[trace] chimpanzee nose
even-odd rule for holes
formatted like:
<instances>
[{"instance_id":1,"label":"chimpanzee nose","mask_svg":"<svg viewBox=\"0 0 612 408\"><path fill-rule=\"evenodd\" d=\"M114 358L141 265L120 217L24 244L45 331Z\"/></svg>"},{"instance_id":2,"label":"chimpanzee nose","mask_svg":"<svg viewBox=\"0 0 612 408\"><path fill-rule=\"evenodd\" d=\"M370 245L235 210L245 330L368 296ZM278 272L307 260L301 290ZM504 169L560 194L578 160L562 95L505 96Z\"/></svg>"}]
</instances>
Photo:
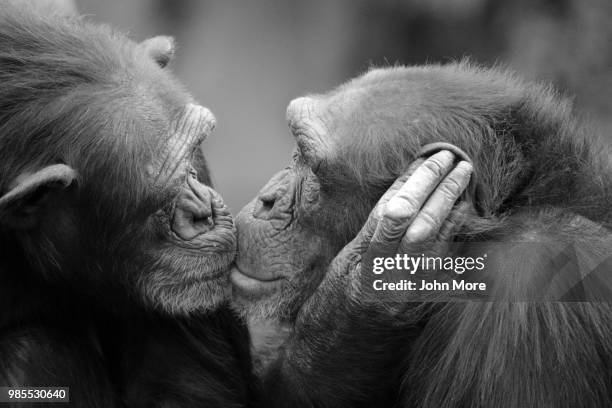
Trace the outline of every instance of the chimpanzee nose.
<instances>
[{"instance_id":1,"label":"chimpanzee nose","mask_svg":"<svg viewBox=\"0 0 612 408\"><path fill-rule=\"evenodd\" d=\"M188 188L183 189L177 198L173 215L172 224L172 229L177 236L184 240L190 240L200 235L210 231L214 228L214 224L212 204L212 195L210 189L206 186L202 184L193 176L188 176L187 183Z\"/></svg>"},{"instance_id":2,"label":"chimpanzee nose","mask_svg":"<svg viewBox=\"0 0 612 408\"><path fill-rule=\"evenodd\" d=\"M253 217L266 220L275 219L285 220L291 214L294 205L296 182L290 171L282 171L271 178L258 194L253 210Z\"/></svg>"},{"instance_id":3,"label":"chimpanzee nose","mask_svg":"<svg viewBox=\"0 0 612 408\"><path fill-rule=\"evenodd\" d=\"M278 197L273 194L271 195L261 195L257 198L256 207L253 214L254 218L268 219L274 215L275 211L275 204Z\"/></svg>"}]
</instances>

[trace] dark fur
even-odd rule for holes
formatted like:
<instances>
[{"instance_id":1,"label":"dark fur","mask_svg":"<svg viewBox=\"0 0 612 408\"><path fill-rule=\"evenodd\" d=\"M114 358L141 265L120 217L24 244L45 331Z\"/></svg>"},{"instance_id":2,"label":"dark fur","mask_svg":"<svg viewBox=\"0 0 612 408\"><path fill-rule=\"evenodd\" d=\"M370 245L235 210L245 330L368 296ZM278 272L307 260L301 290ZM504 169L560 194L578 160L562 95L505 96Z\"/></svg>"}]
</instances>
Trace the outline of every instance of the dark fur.
<instances>
[{"instance_id":1,"label":"dark fur","mask_svg":"<svg viewBox=\"0 0 612 408\"><path fill-rule=\"evenodd\" d=\"M78 168L78 180L63 194L54 195L43 209L54 224L52 229L46 219L40 228L24 231L0 225L0 386L70 386L71 407L147 406L176 403L182 406L244 406L251 402L253 390L246 326L223 304L215 312L172 318L155 307L145 307L136 291L126 291L125 286L135 285L136 274L152 265L129 266L140 261L139 249L151 241L152 230L146 225L148 217L176 194L175 185L155 189L144 182L144 166L165 139L169 121L190 98L183 93L180 86L131 41L107 27L92 24L80 18L49 17L3 0L0 4L0 197L20 173L55 163L68 163ZM199 182L210 183L205 161L199 154L192 163L199 171ZM71 246L58 247L59 237L81 236Z\"/></svg>"},{"instance_id":2,"label":"dark fur","mask_svg":"<svg viewBox=\"0 0 612 408\"><path fill-rule=\"evenodd\" d=\"M487 253L496 242L505 244L506 252L497 255L502 267L487 276L503 301L423 305L383 306L343 298L343 287L323 280L302 306L294 331L267 377L270 384L281 384L283 391L269 396L272 405L347 407L351 406L462 407L612 407L612 308L609 303L612 268L608 257L612 250L610 232L612 192L611 147L577 120L569 101L547 87L524 82L501 69L483 69L464 62L444 66L402 67L374 70L324 95L313 95L310 107L288 119L298 140L299 152L291 170L292 183L303 186L309 170L314 172L321 187L321 200L308 206L296 199L294 213L301 228L341 246L358 232L374 202L408 167L423 144L442 141L456 144L474 160L474 181L478 186L472 198L475 209L453 239L480 242L480 252ZM511 299L534 299L533 294L553 277L564 280L563 272L544 251L525 255L516 242L539 244L546 242L559 250L572 243L577 258L600 262L599 277L608 297L602 302L507 302ZM260 208L256 201L237 217L240 237L238 262L242 269L269 260L280 262L291 237L277 238L280 233L270 235L268 253L242 254L254 246L248 238L266 236L265 218L251 210ZM587 299L599 288L585 284L579 301ZM324 276L324 270L307 271L311 280ZM312 132L311 119L315 119L323 132ZM268 204L270 214L281 211ZM282 234L291 234L289 225ZM250 272L266 269L256 266Z\"/></svg>"}]
</instances>

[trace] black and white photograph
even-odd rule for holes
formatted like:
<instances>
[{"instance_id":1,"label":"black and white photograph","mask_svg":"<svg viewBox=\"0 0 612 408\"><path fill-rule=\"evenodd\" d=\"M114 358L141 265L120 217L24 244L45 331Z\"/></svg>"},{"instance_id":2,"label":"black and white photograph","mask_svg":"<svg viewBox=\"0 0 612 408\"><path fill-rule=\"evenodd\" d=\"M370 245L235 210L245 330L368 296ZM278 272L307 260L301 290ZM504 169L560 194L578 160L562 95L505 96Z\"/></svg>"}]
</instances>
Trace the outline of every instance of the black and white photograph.
<instances>
[{"instance_id":1,"label":"black and white photograph","mask_svg":"<svg viewBox=\"0 0 612 408\"><path fill-rule=\"evenodd\" d=\"M612 408L612 1L601 0L0 0L0 408Z\"/></svg>"}]
</instances>

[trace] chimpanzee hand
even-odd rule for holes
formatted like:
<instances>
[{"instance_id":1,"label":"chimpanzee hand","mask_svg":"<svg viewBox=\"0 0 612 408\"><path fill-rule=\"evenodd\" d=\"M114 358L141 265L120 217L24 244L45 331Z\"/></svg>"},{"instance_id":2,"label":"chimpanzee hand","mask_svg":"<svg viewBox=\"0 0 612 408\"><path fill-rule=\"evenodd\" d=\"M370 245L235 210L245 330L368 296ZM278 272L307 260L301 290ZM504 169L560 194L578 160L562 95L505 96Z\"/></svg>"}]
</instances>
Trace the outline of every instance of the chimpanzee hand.
<instances>
[{"instance_id":1,"label":"chimpanzee hand","mask_svg":"<svg viewBox=\"0 0 612 408\"><path fill-rule=\"evenodd\" d=\"M300 311L300 317L327 314L318 308L330 306L330 297L336 298L340 302L361 302L363 293L361 281L362 269L366 267L363 261L367 251L376 251L377 256L386 256L393 257L396 253L434 256L444 254L454 231L461 222L464 215L473 208L466 202L455 204L468 185L472 171L472 165L466 161L457 161L456 156L449 151L443 150L426 159L419 159L412 164L406 173L395 182L379 201L360 232L333 260L319 288Z\"/></svg>"},{"instance_id":2,"label":"chimpanzee hand","mask_svg":"<svg viewBox=\"0 0 612 408\"><path fill-rule=\"evenodd\" d=\"M417 252L424 248L428 254L436 254L443 253L453 232L470 206L466 203L459 204L454 210L455 203L467 187L472 171L471 164L462 160L455 166L455 157L451 152L443 150L425 160L420 158L412 164L404 176L400 177L383 196L379 201L357 237L344 248L343 252L357 253L361 255L370 249L378 248L387 251L388 256L399 252L404 253ZM341 253L336 259L341 258Z\"/></svg>"},{"instance_id":3,"label":"chimpanzee hand","mask_svg":"<svg viewBox=\"0 0 612 408\"><path fill-rule=\"evenodd\" d=\"M286 342L279 358L267 375L265 382L267 387L292 391L270 394L269 406L392 406L403 377L393 368L400 366L398 360L408 355L412 344L422 331L420 324L437 303L413 301L385 302L382 296L372 297L363 277L369 273L367 261L373 250L377 256L392 257L398 253L433 256L444 253L456 226L471 208L468 199L455 206L456 202L466 188L471 177L472 167L467 161L459 161L453 153L443 150L424 160L420 159L411 165L406 174L398 179L379 201L360 232L332 261L321 283L299 311L291 335ZM382 374L388 375L385 381L372 381Z\"/></svg>"}]
</instances>

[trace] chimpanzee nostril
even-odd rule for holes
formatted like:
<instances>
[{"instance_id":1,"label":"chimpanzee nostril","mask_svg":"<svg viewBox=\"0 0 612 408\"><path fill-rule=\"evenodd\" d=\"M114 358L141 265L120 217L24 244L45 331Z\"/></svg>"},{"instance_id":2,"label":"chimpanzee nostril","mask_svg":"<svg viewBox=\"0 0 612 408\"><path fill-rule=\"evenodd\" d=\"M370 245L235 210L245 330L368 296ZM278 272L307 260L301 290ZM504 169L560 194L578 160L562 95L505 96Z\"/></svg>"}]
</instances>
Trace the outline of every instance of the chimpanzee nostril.
<instances>
[{"instance_id":1,"label":"chimpanzee nostril","mask_svg":"<svg viewBox=\"0 0 612 408\"><path fill-rule=\"evenodd\" d=\"M264 210L269 211L274 207L275 200L273 199L264 199L262 198L261 200L262 206Z\"/></svg>"},{"instance_id":2,"label":"chimpanzee nostril","mask_svg":"<svg viewBox=\"0 0 612 408\"><path fill-rule=\"evenodd\" d=\"M294 172L288 168L273 177L259 192L256 199L249 205L252 210L252 216L257 219L268 220L275 219L284 220L291 219L293 211L296 195L296 187L298 180Z\"/></svg>"},{"instance_id":3,"label":"chimpanzee nostril","mask_svg":"<svg viewBox=\"0 0 612 408\"><path fill-rule=\"evenodd\" d=\"M276 197L267 195L268 196L262 196L258 197L253 213L254 218L269 219L272 213L276 202Z\"/></svg>"},{"instance_id":4,"label":"chimpanzee nostril","mask_svg":"<svg viewBox=\"0 0 612 408\"><path fill-rule=\"evenodd\" d=\"M182 239L187 241L195 238L214 229L215 225L212 204L212 196L210 188L198 182L195 178L189 177L187 180L187 186L176 199L171 228L176 235Z\"/></svg>"},{"instance_id":5,"label":"chimpanzee nostril","mask_svg":"<svg viewBox=\"0 0 612 408\"><path fill-rule=\"evenodd\" d=\"M203 230L208 229L212 229L214 226L214 222L212 216L208 215L209 216L194 216L192 220L195 228Z\"/></svg>"}]
</instances>

